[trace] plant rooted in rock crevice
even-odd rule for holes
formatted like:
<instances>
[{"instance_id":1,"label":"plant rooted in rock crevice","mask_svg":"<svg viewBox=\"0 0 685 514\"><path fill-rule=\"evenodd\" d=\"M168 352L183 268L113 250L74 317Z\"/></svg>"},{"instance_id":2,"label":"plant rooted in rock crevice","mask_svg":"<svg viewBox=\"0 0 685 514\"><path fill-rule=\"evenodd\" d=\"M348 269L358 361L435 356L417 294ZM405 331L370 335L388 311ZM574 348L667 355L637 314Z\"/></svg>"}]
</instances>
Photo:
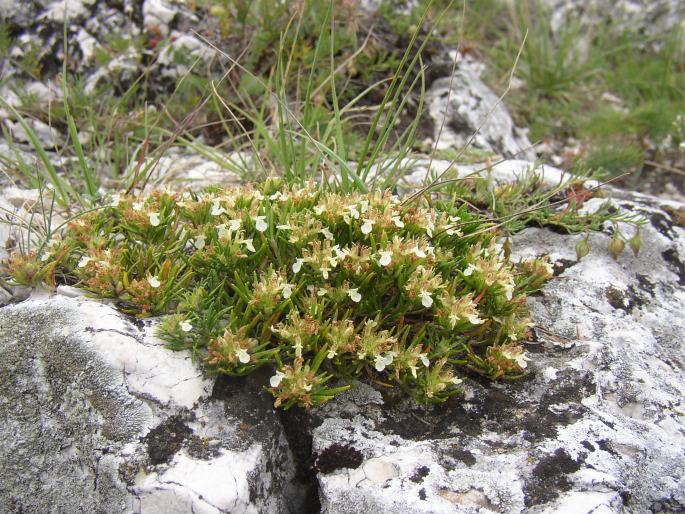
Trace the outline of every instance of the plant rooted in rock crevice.
<instances>
[{"instance_id":1,"label":"plant rooted in rock crevice","mask_svg":"<svg viewBox=\"0 0 685 514\"><path fill-rule=\"evenodd\" d=\"M405 206L389 193L348 194L324 193L314 183L301 188L286 188L274 179L258 188L246 187L230 191L210 190L202 194L156 193L144 199L117 195L107 208L85 214L71 222L64 239L52 245L41 258L76 279L78 284L100 296L118 299L121 307L141 316L166 314L158 332L175 349L189 348L213 371L242 376L263 365L276 366L269 385L277 406L319 405L347 387L328 384L366 374L380 382L396 382L423 401L441 401L458 392L466 368L493 378L521 376L528 360L517 341L525 336L527 324L526 294L537 289L551 276L551 266L543 260L516 266L509 262L488 224L470 212L455 196L423 201Z\"/></svg>"}]
</instances>

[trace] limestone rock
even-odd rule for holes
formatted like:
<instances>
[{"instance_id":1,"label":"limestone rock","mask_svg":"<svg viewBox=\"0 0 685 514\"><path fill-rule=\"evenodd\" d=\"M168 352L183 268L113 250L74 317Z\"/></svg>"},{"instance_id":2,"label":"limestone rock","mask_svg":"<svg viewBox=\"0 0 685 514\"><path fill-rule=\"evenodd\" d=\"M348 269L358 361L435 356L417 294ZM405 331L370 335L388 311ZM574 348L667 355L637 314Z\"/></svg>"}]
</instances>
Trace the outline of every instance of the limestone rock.
<instances>
[{"instance_id":1,"label":"limestone rock","mask_svg":"<svg viewBox=\"0 0 685 514\"><path fill-rule=\"evenodd\" d=\"M88 300L59 297L35 299L0 309L0 412L3 422L0 431L0 511L5 512L233 512L282 512L288 510L286 494L293 469L288 445L270 401L259 388L245 389L246 383L218 383L205 377L188 353L168 351L151 333L152 327L128 320L111 307Z\"/></svg>"},{"instance_id":2,"label":"limestone rock","mask_svg":"<svg viewBox=\"0 0 685 514\"><path fill-rule=\"evenodd\" d=\"M645 34L662 42L665 38L677 31L685 30L685 3L679 0L542 0L541 5L547 8L551 14L552 29L557 32L570 23L579 22L581 31L590 29L601 31L610 30L619 33L628 29L639 34Z\"/></svg>"},{"instance_id":3,"label":"limestone rock","mask_svg":"<svg viewBox=\"0 0 685 514\"><path fill-rule=\"evenodd\" d=\"M477 62L459 57L459 61L452 76L435 80L426 94L427 110L433 122L433 139L438 141L437 148L459 150L476 134L472 144L474 148L490 151L506 157L519 157L534 161L535 155L525 130L516 128L506 108L495 93L484 84L480 78L482 67Z\"/></svg>"}]
</instances>

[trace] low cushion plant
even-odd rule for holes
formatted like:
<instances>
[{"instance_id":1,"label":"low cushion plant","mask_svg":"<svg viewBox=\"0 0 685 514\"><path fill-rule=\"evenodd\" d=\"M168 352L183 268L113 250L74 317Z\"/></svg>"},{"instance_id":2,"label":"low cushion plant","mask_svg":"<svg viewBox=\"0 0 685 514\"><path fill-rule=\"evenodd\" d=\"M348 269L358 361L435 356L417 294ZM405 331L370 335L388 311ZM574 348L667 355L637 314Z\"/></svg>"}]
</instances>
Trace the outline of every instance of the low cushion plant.
<instances>
[{"instance_id":1,"label":"low cushion plant","mask_svg":"<svg viewBox=\"0 0 685 514\"><path fill-rule=\"evenodd\" d=\"M551 275L551 265L542 259L513 264L496 238L492 224L469 212L456 196L424 197L405 204L388 192L342 194L323 191L315 182L302 187L285 187L280 180L270 180L260 186L226 190L212 189L200 194L158 192L147 197L115 196L107 207L83 214L71 222L63 238L50 244L37 260L55 265L44 268L102 297L117 299L120 308L138 316L165 315L158 332L174 349L190 349L211 371L242 376L264 365L274 369L268 385L277 406L317 406L348 387L349 379L363 375L382 383L396 383L421 401L440 402L457 393L465 373L477 373L493 378L522 376L529 360L519 342L529 327L525 294L538 289Z\"/></svg>"}]
</instances>

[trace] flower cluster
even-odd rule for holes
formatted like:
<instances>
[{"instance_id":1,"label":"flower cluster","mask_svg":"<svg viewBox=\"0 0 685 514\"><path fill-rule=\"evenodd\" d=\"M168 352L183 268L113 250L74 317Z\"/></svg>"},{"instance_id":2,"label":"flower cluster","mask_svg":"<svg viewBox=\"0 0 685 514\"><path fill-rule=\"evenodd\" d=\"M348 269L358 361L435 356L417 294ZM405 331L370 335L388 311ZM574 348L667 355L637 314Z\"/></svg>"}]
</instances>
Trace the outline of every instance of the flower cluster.
<instances>
[{"instance_id":1,"label":"flower cluster","mask_svg":"<svg viewBox=\"0 0 685 514\"><path fill-rule=\"evenodd\" d=\"M547 262L511 263L498 243L495 230L451 196L405 204L388 192L344 195L325 191L313 183L300 188L285 187L276 179L258 186L226 190L211 189L199 194L156 193L148 197L115 195L108 206L75 219L61 240L46 249L46 261L74 282L98 295L117 299L119 305L139 315L165 315L159 332L175 348L190 348L211 370L239 376L265 365L273 370L268 386L278 406L317 405L332 397L346 385L329 381L376 374L378 380L394 382L424 401L442 401L459 392L465 373L480 373L494 378L521 375L527 368L528 358L520 345L529 324L524 296L552 275Z\"/></svg>"}]
</instances>

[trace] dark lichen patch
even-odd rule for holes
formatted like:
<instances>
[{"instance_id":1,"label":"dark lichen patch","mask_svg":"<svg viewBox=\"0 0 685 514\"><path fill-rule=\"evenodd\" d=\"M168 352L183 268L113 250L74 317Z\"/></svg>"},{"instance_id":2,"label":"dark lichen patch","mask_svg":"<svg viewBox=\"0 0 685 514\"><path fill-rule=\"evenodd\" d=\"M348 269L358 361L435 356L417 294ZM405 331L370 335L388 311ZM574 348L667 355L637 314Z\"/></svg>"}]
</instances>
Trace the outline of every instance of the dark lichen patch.
<instances>
[{"instance_id":1,"label":"dark lichen patch","mask_svg":"<svg viewBox=\"0 0 685 514\"><path fill-rule=\"evenodd\" d=\"M664 209L671 217L673 224L681 228L685 228L685 208L679 208L677 209L667 205Z\"/></svg>"},{"instance_id":2,"label":"dark lichen patch","mask_svg":"<svg viewBox=\"0 0 685 514\"><path fill-rule=\"evenodd\" d=\"M263 369L244 377L231 377L223 375L217 377L212 392L211 399L223 402L226 416L240 421L238 425L243 434L240 444L248 445L255 441L263 442L269 444L273 436L273 428L278 422L278 418L273 409L273 401L270 395L264 390L263 385L268 383L269 370Z\"/></svg>"},{"instance_id":3,"label":"dark lichen patch","mask_svg":"<svg viewBox=\"0 0 685 514\"><path fill-rule=\"evenodd\" d=\"M192 430L186 425L183 415L176 415L168 418L150 431L142 440L146 444L150 463L156 465L169 462L172 458L181 448L185 440L192 435Z\"/></svg>"},{"instance_id":4,"label":"dark lichen patch","mask_svg":"<svg viewBox=\"0 0 685 514\"><path fill-rule=\"evenodd\" d=\"M605 291L605 295L609 304L615 309L619 309L629 313L633 307L632 301L619 289L613 286L609 286Z\"/></svg>"},{"instance_id":5,"label":"dark lichen patch","mask_svg":"<svg viewBox=\"0 0 685 514\"><path fill-rule=\"evenodd\" d=\"M385 407L385 416L376 423L375 429L389 435L396 435L408 440L445 439L453 436L455 427L459 432L476 437L482 432L482 420L477 412L465 407L461 399L453 397L441 404L419 405L409 400L396 389L381 390Z\"/></svg>"},{"instance_id":6,"label":"dark lichen patch","mask_svg":"<svg viewBox=\"0 0 685 514\"><path fill-rule=\"evenodd\" d=\"M415 483L421 483L426 476L430 473L430 469L426 466L422 466L417 468L409 479L410 480Z\"/></svg>"},{"instance_id":7,"label":"dark lichen patch","mask_svg":"<svg viewBox=\"0 0 685 514\"><path fill-rule=\"evenodd\" d=\"M553 276L559 276L565 271L578 263L578 261L567 259L557 259L553 265Z\"/></svg>"},{"instance_id":8,"label":"dark lichen patch","mask_svg":"<svg viewBox=\"0 0 685 514\"><path fill-rule=\"evenodd\" d=\"M213 458L218 457L221 453L219 445L216 444L212 444L212 439L204 437L200 437L196 435L192 435L187 442L187 451L192 457L203 460L209 460Z\"/></svg>"},{"instance_id":9,"label":"dark lichen patch","mask_svg":"<svg viewBox=\"0 0 685 514\"><path fill-rule=\"evenodd\" d=\"M135 477L139 472L141 468L140 463L135 460L125 461L119 465L118 469L118 473L119 477L126 485L130 487L135 484Z\"/></svg>"},{"instance_id":10,"label":"dark lichen patch","mask_svg":"<svg viewBox=\"0 0 685 514\"><path fill-rule=\"evenodd\" d=\"M656 286L646 275L640 274L636 274L637 284L637 288L651 296L653 299L655 296L655 292Z\"/></svg>"},{"instance_id":11,"label":"dark lichen patch","mask_svg":"<svg viewBox=\"0 0 685 514\"><path fill-rule=\"evenodd\" d=\"M685 285L685 264L680 258L677 251L672 248L662 252L662 256L668 265L668 266L678 277L678 285Z\"/></svg>"},{"instance_id":12,"label":"dark lichen patch","mask_svg":"<svg viewBox=\"0 0 685 514\"><path fill-rule=\"evenodd\" d=\"M558 372L556 380L547 386L535 410L524 417L523 421L519 421L520 426L526 430L525 438L532 441L556 436L558 426L563 426L575 422L586 412L586 408L581 404L582 400L596 392L596 386L590 372L582 372L568 369ZM555 405L565 405L564 410L559 411L554 409Z\"/></svg>"},{"instance_id":13,"label":"dark lichen patch","mask_svg":"<svg viewBox=\"0 0 685 514\"><path fill-rule=\"evenodd\" d=\"M354 469L359 467L363 463L364 459L363 454L352 446L338 443L334 443L317 455L315 463L315 470L321 473L327 474L339 469L349 468Z\"/></svg>"},{"instance_id":14,"label":"dark lichen patch","mask_svg":"<svg viewBox=\"0 0 685 514\"><path fill-rule=\"evenodd\" d=\"M651 212L649 216L650 222L655 229L660 233L669 239L673 241L676 235L673 229L673 223L671 219L666 215L662 213L657 211L658 212Z\"/></svg>"},{"instance_id":15,"label":"dark lichen patch","mask_svg":"<svg viewBox=\"0 0 685 514\"><path fill-rule=\"evenodd\" d=\"M563 448L558 448L554 453L544 456L534 467L530 479L526 481L523 487L526 507L544 504L556 499L560 493L570 490L572 485L567 475L579 471L582 459L574 460Z\"/></svg>"},{"instance_id":16,"label":"dark lichen patch","mask_svg":"<svg viewBox=\"0 0 685 514\"><path fill-rule=\"evenodd\" d=\"M425 488L421 488L419 491L419 498L422 500L426 500L426 496L427 497Z\"/></svg>"},{"instance_id":17,"label":"dark lichen patch","mask_svg":"<svg viewBox=\"0 0 685 514\"><path fill-rule=\"evenodd\" d=\"M473 466L477 461L475 456L469 451L462 448L457 445L450 445L445 452L445 454L455 459L464 463L469 467Z\"/></svg>"},{"instance_id":18,"label":"dark lichen patch","mask_svg":"<svg viewBox=\"0 0 685 514\"><path fill-rule=\"evenodd\" d=\"M619 454L616 450L615 451L610 441L605 439L601 439L596 442L597 445L600 449L601 450L616 456L616 455L620 455Z\"/></svg>"}]
</instances>

